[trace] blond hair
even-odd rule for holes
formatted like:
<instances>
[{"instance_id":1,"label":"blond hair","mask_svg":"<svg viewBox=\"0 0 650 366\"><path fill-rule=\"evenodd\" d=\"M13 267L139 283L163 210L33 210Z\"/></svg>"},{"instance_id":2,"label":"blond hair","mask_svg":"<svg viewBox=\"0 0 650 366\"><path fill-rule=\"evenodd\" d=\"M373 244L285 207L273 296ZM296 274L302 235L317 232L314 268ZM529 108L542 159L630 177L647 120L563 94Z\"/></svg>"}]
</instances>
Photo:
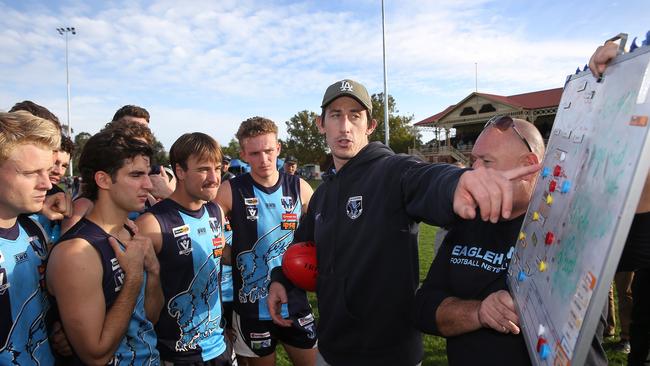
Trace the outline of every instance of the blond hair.
<instances>
[{"instance_id":1,"label":"blond hair","mask_svg":"<svg viewBox=\"0 0 650 366\"><path fill-rule=\"evenodd\" d=\"M52 121L35 116L28 112L24 111L17 111L8 113L0 112L0 164L5 162L17 146L29 144L35 145L47 149L56 150L60 148L61 136L60 131Z\"/></svg>"},{"instance_id":2,"label":"blond hair","mask_svg":"<svg viewBox=\"0 0 650 366\"><path fill-rule=\"evenodd\" d=\"M244 139L272 133L277 137L278 132L278 128L276 124L271 120L263 117L251 117L241 123L236 135L241 147Z\"/></svg>"}]
</instances>

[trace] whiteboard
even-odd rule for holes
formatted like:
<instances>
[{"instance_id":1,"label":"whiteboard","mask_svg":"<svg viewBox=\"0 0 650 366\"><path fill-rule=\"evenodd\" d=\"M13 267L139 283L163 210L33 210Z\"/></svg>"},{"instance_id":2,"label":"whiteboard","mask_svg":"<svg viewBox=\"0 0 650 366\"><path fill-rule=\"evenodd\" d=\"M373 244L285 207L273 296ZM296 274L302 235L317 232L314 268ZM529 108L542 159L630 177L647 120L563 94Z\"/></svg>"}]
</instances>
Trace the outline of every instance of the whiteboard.
<instances>
[{"instance_id":1,"label":"whiteboard","mask_svg":"<svg viewBox=\"0 0 650 366\"><path fill-rule=\"evenodd\" d=\"M650 106L648 91L650 84L650 47L645 46L615 58L599 83L588 70L571 76L567 79L537 183L517 242L514 255L508 271L508 285L515 302L528 350L534 365L583 365L586 358L616 270L650 164L649 124Z\"/></svg>"}]
</instances>

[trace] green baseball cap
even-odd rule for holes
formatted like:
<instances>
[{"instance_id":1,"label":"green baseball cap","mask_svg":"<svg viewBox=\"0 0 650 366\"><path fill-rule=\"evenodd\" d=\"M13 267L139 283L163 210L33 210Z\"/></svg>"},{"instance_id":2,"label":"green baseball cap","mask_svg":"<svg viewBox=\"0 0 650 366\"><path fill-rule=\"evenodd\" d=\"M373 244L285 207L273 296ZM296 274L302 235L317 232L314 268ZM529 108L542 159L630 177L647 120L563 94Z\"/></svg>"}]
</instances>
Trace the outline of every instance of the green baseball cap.
<instances>
[{"instance_id":1,"label":"green baseball cap","mask_svg":"<svg viewBox=\"0 0 650 366\"><path fill-rule=\"evenodd\" d=\"M344 80L338 81L328 87L324 95L321 108L325 109L328 105L336 99L342 96L348 96L354 98L372 114L372 101L365 87L361 84L353 80L345 79Z\"/></svg>"}]
</instances>

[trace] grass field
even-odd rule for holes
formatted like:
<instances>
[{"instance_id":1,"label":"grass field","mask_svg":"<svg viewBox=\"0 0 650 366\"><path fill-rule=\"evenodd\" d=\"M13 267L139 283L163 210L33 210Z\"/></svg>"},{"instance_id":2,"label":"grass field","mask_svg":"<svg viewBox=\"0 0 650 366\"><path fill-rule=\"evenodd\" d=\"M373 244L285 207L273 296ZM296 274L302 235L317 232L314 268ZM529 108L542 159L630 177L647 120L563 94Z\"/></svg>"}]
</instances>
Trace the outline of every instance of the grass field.
<instances>
[{"instance_id":1,"label":"grass field","mask_svg":"<svg viewBox=\"0 0 650 366\"><path fill-rule=\"evenodd\" d=\"M420 282L424 279L432 262L434 254L433 244L437 228L424 224L420 224L419 249L420 271ZM424 335L424 359L422 363L423 366L430 366L447 365L447 361L445 347L445 340L439 337L428 335ZM626 355L620 353L612 352L611 349L619 339L616 337L605 340L604 348L606 349L610 365L626 365ZM292 365L282 347L278 347L278 360L277 364L281 366L289 366ZM317 314L317 306L316 299L313 293L309 293L309 297L316 316ZM309 181L314 190L321 181ZM617 328L617 334L621 331Z\"/></svg>"}]
</instances>

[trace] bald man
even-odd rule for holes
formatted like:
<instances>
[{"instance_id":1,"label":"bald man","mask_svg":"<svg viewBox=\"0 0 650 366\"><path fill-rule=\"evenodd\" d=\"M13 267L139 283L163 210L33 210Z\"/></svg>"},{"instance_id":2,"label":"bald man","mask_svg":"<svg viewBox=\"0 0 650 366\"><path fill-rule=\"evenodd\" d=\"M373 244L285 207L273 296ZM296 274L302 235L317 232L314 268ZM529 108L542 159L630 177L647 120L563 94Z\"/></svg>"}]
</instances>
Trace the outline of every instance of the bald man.
<instances>
[{"instance_id":1,"label":"bald man","mask_svg":"<svg viewBox=\"0 0 650 366\"><path fill-rule=\"evenodd\" d=\"M481 220L461 221L451 228L422 285L416 295L416 321L420 331L447 337L447 356L450 365L529 365L530 361L523 338L513 300L506 286L507 270L535 185L538 174L532 174L513 181L513 204L511 218L494 223L486 222ZM542 161L545 149L541 134L531 122L506 116L496 116L487 122L472 151L473 168L483 167L503 171L519 167L537 164ZM607 361L599 339L594 338L586 364L591 365L606 365ZM599 326L604 329L604 316Z\"/></svg>"}]
</instances>

